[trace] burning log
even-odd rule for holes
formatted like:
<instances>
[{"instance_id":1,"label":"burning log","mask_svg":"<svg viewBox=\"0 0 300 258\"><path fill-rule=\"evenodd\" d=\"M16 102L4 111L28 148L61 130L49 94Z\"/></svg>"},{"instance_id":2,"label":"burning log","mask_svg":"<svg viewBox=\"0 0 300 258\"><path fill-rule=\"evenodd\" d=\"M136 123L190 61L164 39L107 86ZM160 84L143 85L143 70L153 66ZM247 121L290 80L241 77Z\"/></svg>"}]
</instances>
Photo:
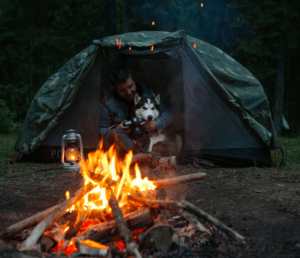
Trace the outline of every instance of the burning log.
<instances>
[{"instance_id":1,"label":"burning log","mask_svg":"<svg viewBox=\"0 0 300 258\"><path fill-rule=\"evenodd\" d=\"M126 245L127 250L130 255L134 255L139 258L142 258L138 250L138 247L133 238L133 236L131 232L128 228L124 219L123 214L113 193L111 193L110 195L109 204L110 208L111 206L113 216L118 230L121 237L124 241Z\"/></svg>"},{"instance_id":2,"label":"burning log","mask_svg":"<svg viewBox=\"0 0 300 258\"><path fill-rule=\"evenodd\" d=\"M88 227L87 230L77 235L76 239L85 240L85 239L89 239L98 242L102 242L103 240L108 241L110 240L117 235L116 224L114 220L110 221L93 226ZM153 220L150 213L149 209L145 208L124 215L124 218L126 222L128 227L130 230L134 230L140 228L149 227L153 225Z\"/></svg>"},{"instance_id":3,"label":"burning log","mask_svg":"<svg viewBox=\"0 0 300 258\"><path fill-rule=\"evenodd\" d=\"M219 229L225 233L229 236L233 238L239 242L244 244L246 242L246 238L241 235L228 227L217 219L213 217L207 213L191 203L185 200L181 200L182 204L184 205L186 209L194 214L199 217L204 219L213 224Z\"/></svg>"},{"instance_id":4,"label":"burning log","mask_svg":"<svg viewBox=\"0 0 300 258\"><path fill-rule=\"evenodd\" d=\"M29 228L37 224L44 219L52 212L58 207L58 205L54 205L56 206L51 207L44 211L38 213L26 219L8 227L4 231L0 233L0 238L4 239L7 238L7 239L10 238L16 234L19 233L25 229Z\"/></svg>"},{"instance_id":5,"label":"burning log","mask_svg":"<svg viewBox=\"0 0 300 258\"><path fill-rule=\"evenodd\" d=\"M157 187L162 187L176 185L193 181L202 180L206 178L206 173L197 173L193 174L176 177L174 178L161 180L153 181L153 184Z\"/></svg>"},{"instance_id":6,"label":"burning log","mask_svg":"<svg viewBox=\"0 0 300 258\"><path fill-rule=\"evenodd\" d=\"M109 247L98 243L87 239L87 240L80 241L82 240L75 240L76 245L78 248L78 253L77 251L76 255L88 255L93 256L108 257L109 255L110 249Z\"/></svg>"},{"instance_id":7,"label":"burning log","mask_svg":"<svg viewBox=\"0 0 300 258\"><path fill-rule=\"evenodd\" d=\"M74 197L70 198L66 200L56 207L53 211L49 213L47 217L38 224L33 230L30 235L22 244L20 248L21 251L30 250L31 250L45 230L49 228L52 224L60 218L63 213L81 198L82 198L85 192L84 186L75 193Z\"/></svg>"}]
</instances>

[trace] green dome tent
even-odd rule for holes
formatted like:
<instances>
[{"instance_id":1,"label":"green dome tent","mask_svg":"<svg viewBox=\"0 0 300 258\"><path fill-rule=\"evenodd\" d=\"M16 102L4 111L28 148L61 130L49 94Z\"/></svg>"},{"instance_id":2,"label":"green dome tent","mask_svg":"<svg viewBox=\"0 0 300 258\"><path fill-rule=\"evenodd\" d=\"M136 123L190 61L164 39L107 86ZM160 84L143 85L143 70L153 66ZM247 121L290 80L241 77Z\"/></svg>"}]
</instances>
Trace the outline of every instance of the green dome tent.
<instances>
[{"instance_id":1,"label":"green dome tent","mask_svg":"<svg viewBox=\"0 0 300 258\"><path fill-rule=\"evenodd\" d=\"M175 118L172 125L175 132L183 135L183 149L180 155L180 159L192 162L195 156L212 162L221 166L247 166L260 165L269 166L273 164L270 153L270 149L281 148L274 128L267 98L261 84L247 69L221 50L201 40L185 35L184 31L171 32L153 31L128 33L104 38L100 40L94 40L92 44L71 59L56 73L48 79L35 96L28 111L22 130L15 144L15 149L20 153L23 160L48 161L59 162L60 158L61 139L68 129L76 129L82 138L85 154L90 151L95 150L100 139L99 130L99 116L100 100L112 87L107 76L113 68L120 65L124 65L132 69L135 73L137 82L145 88L149 88L156 94L160 93L162 102L168 108Z\"/></svg>"}]
</instances>

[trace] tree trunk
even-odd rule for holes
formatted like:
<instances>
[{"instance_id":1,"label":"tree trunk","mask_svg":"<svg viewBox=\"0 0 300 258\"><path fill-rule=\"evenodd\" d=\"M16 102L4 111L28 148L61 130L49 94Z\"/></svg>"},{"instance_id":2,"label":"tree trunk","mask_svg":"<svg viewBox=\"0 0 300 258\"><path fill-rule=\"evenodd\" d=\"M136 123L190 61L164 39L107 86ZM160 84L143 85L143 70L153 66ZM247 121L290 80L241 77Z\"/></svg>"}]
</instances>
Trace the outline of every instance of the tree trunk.
<instances>
[{"instance_id":1,"label":"tree trunk","mask_svg":"<svg viewBox=\"0 0 300 258\"><path fill-rule=\"evenodd\" d=\"M280 136L282 131L282 124L283 108L283 104L284 84L284 65L285 51L285 47L282 43L280 46L280 53L281 57L278 61L277 67L276 86L275 84L274 105L273 111L274 125L278 136Z\"/></svg>"},{"instance_id":2,"label":"tree trunk","mask_svg":"<svg viewBox=\"0 0 300 258\"><path fill-rule=\"evenodd\" d=\"M109 12L108 27L107 32L108 36L111 36L116 34L116 24L117 20L116 5L116 0L109 0Z\"/></svg>"}]
</instances>

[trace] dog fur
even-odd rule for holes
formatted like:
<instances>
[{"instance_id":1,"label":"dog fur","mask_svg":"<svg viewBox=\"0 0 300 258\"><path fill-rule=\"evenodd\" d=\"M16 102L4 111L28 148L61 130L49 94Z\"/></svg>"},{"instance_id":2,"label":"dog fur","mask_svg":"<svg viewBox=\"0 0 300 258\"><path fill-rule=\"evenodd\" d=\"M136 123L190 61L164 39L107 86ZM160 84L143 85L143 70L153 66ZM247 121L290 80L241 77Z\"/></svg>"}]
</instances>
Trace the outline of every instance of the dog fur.
<instances>
[{"instance_id":1,"label":"dog fur","mask_svg":"<svg viewBox=\"0 0 300 258\"><path fill-rule=\"evenodd\" d=\"M135 115L140 118L141 118L146 121L153 120L157 119L159 116L159 110L160 94L158 94L155 98L145 97L141 97L136 93L134 97L135 111ZM166 139L166 135L162 134L155 131L153 132L149 132L150 142L148 150L148 152L152 152L152 149L155 144L161 141L167 140Z\"/></svg>"}]
</instances>

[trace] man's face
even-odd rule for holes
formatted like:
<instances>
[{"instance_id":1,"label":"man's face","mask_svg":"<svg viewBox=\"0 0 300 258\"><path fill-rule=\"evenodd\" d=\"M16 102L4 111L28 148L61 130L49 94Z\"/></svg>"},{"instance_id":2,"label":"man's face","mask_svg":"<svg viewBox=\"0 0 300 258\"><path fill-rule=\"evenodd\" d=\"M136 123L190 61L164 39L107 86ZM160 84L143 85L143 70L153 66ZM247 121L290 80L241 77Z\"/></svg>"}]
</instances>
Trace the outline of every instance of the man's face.
<instances>
[{"instance_id":1,"label":"man's face","mask_svg":"<svg viewBox=\"0 0 300 258\"><path fill-rule=\"evenodd\" d=\"M116 86L116 90L118 94L121 98L125 99L128 101L133 101L135 93L136 93L136 85L134 81L133 81L131 77L128 77L127 81L123 83L117 83Z\"/></svg>"}]
</instances>

